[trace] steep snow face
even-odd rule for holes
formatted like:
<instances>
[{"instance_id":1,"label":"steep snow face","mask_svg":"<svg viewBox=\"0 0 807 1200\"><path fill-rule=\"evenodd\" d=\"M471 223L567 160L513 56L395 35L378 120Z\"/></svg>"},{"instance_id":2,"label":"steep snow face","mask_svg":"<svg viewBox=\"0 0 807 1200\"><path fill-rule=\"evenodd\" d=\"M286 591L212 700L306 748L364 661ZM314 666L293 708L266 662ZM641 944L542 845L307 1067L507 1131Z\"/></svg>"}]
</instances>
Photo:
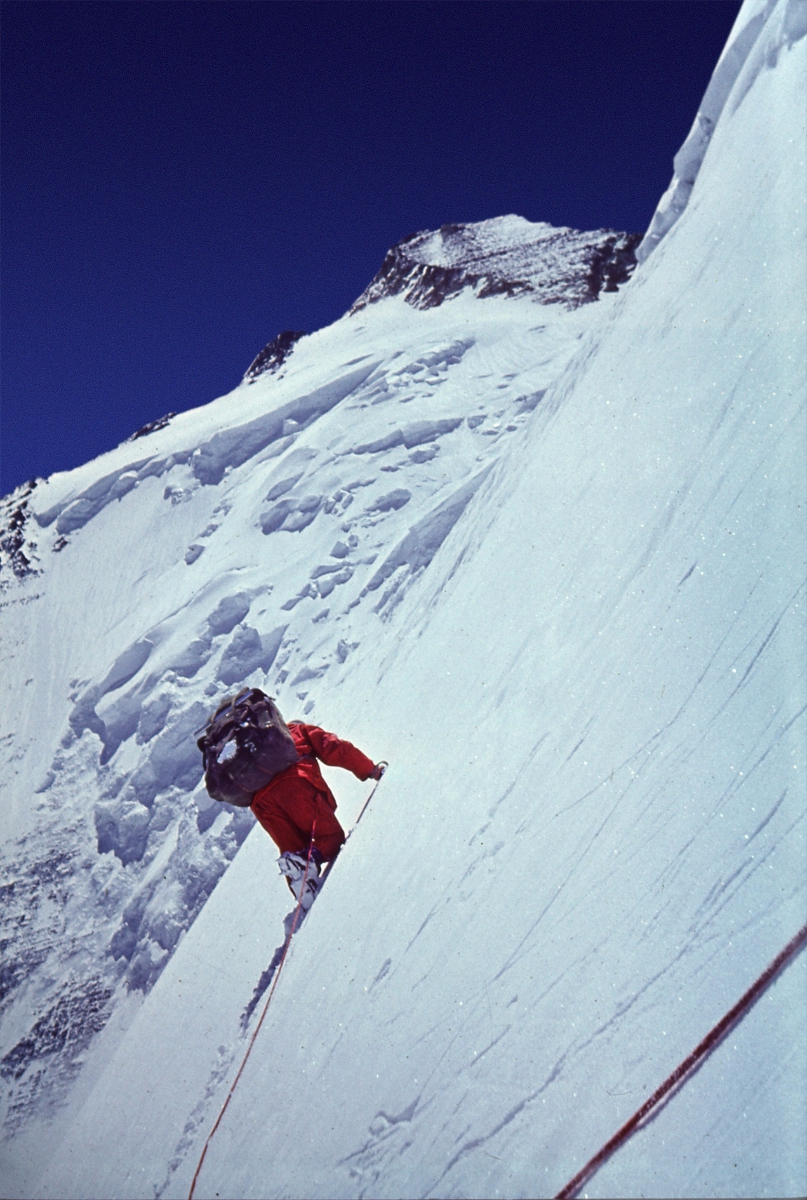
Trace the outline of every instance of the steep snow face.
<instances>
[{"instance_id":1,"label":"steep snow face","mask_svg":"<svg viewBox=\"0 0 807 1200\"><path fill-rule=\"evenodd\" d=\"M552 1195L683 1058L804 921L805 565L800 526L805 498L805 363L802 297L805 273L804 38L781 43L783 0L757 31L763 67L725 101L685 211L621 298L566 314L563 322L598 317L577 351L530 301L461 297L426 313L393 296L302 342L257 409L260 381L215 405L150 436L164 480L116 451L105 462L39 489L31 504L46 528L103 500L53 563L53 591L18 610L29 665L47 662L59 680L78 657L82 676L69 705L55 687L53 726L71 729L36 821L87 823L84 898L67 916L99 957L87 896L142 895L124 923L141 942L120 970L165 954L159 923L194 872L185 867L217 838L223 860L241 835L221 813L206 835L183 796L182 722L220 693L231 661L245 680L268 682L313 714L393 765L294 945L253 1054L205 1162L199 1195ZM245 1047L246 1017L280 931L285 896L272 882L272 847L259 829L247 841L137 1013L122 1009L91 1049L74 1097L85 1101L35 1195L182 1195ZM805 1174L804 955L680 1093L587 1187L588 1194L800 1194ZM119 564L110 610L90 646L57 610L71 556L93 579L114 545ZM119 840L94 866L94 841L106 820L84 818L75 791L80 769L93 796L113 777L117 790L97 801ZM143 856L121 861L137 843L137 804L151 815ZM41 650L45 603L60 640ZM114 505L105 497L129 471L138 479ZM356 813L359 793L339 783L345 814ZM20 780L37 757L18 742ZM124 711L136 711L139 733L125 734ZM518 396L539 397L520 419Z\"/></svg>"},{"instance_id":2,"label":"steep snow face","mask_svg":"<svg viewBox=\"0 0 807 1200\"><path fill-rule=\"evenodd\" d=\"M14 1161L25 1163L29 1145L45 1145L40 1120L56 1112L75 1092L88 1051L126 998L148 992L254 825L251 813L217 805L200 788L201 760L193 735L223 696L248 683L271 690L289 716L319 717L345 730L326 697L346 698L358 663L377 643L395 638L397 612L507 448L523 441L533 413L590 330L603 320L615 296L570 313L564 307L496 296L481 302L469 291L428 314L393 296L298 342L287 361L248 376L234 392L195 412L160 419L94 463L21 489L4 501L2 636L4 831L2 1075L7 1085L3 1118Z\"/></svg>"},{"instance_id":3,"label":"steep snow face","mask_svg":"<svg viewBox=\"0 0 807 1200\"><path fill-rule=\"evenodd\" d=\"M644 261L677 220L688 204L696 179L718 121L728 101L730 114L737 108L761 71L775 66L780 54L788 50L807 34L807 4L802 0L749 0L742 7L700 106L689 135L674 159L674 175L669 187L660 201L647 232L636 252L638 261Z\"/></svg>"},{"instance_id":4,"label":"steep snow face","mask_svg":"<svg viewBox=\"0 0 807 1200\"><path fill-rule=\"evenodd\" d=\"M609 230L585 232L528 221L514 214L476 223L443 225L437 232L425 231L407 238L388 252L376 277L350 309L355 313L385 297L401 294L409 304L422 309L434 307L468 287L481 298L493 295L529 295L543 304L562 304L570 309L597 299L602 291L613 291L628 280L637 262L633 251L641 239L640 234L622 234Z\"/></svg>"},{"instance_id":5,"label":"steep snow face","mask_svg":"<svg viewBox=\"0 0 807 1200\"><path fill-rule=\"evenodd\" d=\"M757 34L764 64L743 93L730 91L682 215L622 295L572 310L465 291L435 310L391 296L298 343L282 370L148 436L79 471L37 487L28 502L41 524L39 576L14 585L17 689L47 662L52 686L7 747L21 863L37 863L36 846L79 845L87 871L52 862L54 899L25 946L52 957L32 979L9 1009L8 1068L19 1107L78 1010L90 1026L109 1001L69 999L108 962L101 954L124 901L137 948L115 960L125 980L137 962L166 963L160 915L190 912L184 886L207 878L204 854L225 860L241 834L224 813L200 836L205 817L187 799L181 722L224 691L225 654L304 711L393 765L292 947L265 1023L202 1169L198 1196L552 1195L676 1066L805 921L805 581L805 348L802 298L805 278L805 38L781 44L781 0ZM14 1142L18 1195L183 1196L255 1025L255 1001L287 908L267 837L253 831L141 1004L133 991L97 1037L73 1042L74 1088L61 1143L38 1182L33 1143ZM588 1195L801 1195L807 1166L803 1012L807 979L803 954L681 1092L586 1187ZM143 857L121 861L143 814L130 804L157 781ZM100 831L80 787L118 829L119 847L96 857ZM81 602L104 618L72 627L78 577L93 580ZM334 779L348 825L367 791ZM32 813L27 788L47 762L54 776ZM332 559L354 573L323 596L320 584ZM37 748L42 727L65 734L65 746ZM129 737L119 712L122 697L139 718ZM269 670L273 632L288 623ZM49 537L69 543L52 560ZM39 996L43 1025L30 1028ZM114 583L102 573L114 553Z\"/></svg>"}]
</instances>

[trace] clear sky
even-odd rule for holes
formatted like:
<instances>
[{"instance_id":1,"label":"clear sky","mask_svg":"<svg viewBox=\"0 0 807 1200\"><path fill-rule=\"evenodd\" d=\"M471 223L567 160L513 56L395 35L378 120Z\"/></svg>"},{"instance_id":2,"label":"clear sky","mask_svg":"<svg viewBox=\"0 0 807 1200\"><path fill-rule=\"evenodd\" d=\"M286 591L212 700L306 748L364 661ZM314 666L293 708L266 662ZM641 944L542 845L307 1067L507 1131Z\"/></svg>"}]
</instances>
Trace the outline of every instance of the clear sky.
<instances>
[{"instance_id":1,"label":"clear sky","mask_svg":"<svg viewBox=\"0 0 807 1200\"><path fill-rule=\"evenodd\" d=\"M414 231L509 213L583 229L645 230L738 10L739 0L451 0L266 2L186 0L5 0L2 6L3 184L2 233L2 493L27 479L75 466L113 446L150 419L204 403L234 387L260 347L283 328L312 331L339 317L375 274L388 247Z\"/></svg>"}]
</instances>

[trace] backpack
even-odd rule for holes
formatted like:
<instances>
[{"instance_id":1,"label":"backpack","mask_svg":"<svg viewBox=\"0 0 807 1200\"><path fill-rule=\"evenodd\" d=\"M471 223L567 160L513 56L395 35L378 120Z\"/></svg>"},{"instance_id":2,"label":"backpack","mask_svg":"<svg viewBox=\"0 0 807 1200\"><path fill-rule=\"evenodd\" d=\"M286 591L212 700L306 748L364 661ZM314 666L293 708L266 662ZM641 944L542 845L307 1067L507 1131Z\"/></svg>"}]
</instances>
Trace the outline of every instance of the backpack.
<instances>
[{"instance_id":1,"label":"backpack","mask_svg":"<svg viewBox=\"0 0 807 1200\"><path fill-rule=\"evenodd\" d=\"M224 700L208 720L197 744L203 756L206 789L213 799L248 808L255 792L265 786L281 771L299 760L291 734L273 700L257 688L246 688L234 696Z\"/></svg>"}]
</instances>

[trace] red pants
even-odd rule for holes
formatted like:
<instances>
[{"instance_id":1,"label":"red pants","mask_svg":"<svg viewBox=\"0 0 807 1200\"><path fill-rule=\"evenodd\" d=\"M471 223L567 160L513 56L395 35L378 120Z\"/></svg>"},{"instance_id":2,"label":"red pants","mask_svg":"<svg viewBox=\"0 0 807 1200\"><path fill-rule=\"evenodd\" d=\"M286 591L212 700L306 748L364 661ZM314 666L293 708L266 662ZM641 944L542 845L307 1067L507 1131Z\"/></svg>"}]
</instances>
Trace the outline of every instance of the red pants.
<instances>
[{"instance_id":1,"label":"red pants","mask_svg":"<svg viewBox=\"0 0 807 1200\"><path fill-rule=\"evenodd\" d=\"M325 796L306 780L296 777L259 791L253 800L252 812L277 845L281 853L292 851L307 853L314 834L314 845L325 861L332 861L345 841L345 834Z\"/></svg>"}]
</instances>

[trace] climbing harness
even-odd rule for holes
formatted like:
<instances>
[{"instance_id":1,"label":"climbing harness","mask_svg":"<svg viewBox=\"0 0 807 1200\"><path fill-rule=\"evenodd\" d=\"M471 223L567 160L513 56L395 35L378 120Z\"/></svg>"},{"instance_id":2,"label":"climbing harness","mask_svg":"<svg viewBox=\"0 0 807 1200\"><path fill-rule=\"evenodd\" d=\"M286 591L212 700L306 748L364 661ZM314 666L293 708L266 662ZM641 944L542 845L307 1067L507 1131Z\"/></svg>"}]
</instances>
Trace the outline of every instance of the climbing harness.
<instances>
[{"instance_id":1,"label":"climbing harness","mask_svg":"<svg viewBox=\"0 0 807 1200\"><path fill-rule=\"evenodd\" d=\"M699 1062L709 1055L737 1021L743 1017L777 976L807 943L807 924L805 924L769 965L756 981L714 1027L692 1052L618 1131L565 1186L556 1196L554 1200L572 1200L584 1184L631 1135L652 1109L678 1085L682 1085Z\"/></svg>"},{"instance_id":2,"label":"climbing harness","mask_svg":"<svg viewBox=\"0 0 807 1200\"><path fill-rule=\"evenodd\" d=\"M260 1017L252 1034L240 1066L214 1124L204 1144L191 1184L188 1200L193 1200L197 1182L209 1146L223 1118L250 1055L278 983L299 918L314 846L316 823L314 820L308 853L305 873L300 895L281 958ZM347 836L346 841L354 831L375 793L381 778L378 778ZM336 860L334 858L328 864L319 881L319 890L321 889ZM385 769L389 764L383 760L378 764Z\"/></svg>"}]
</instances>

